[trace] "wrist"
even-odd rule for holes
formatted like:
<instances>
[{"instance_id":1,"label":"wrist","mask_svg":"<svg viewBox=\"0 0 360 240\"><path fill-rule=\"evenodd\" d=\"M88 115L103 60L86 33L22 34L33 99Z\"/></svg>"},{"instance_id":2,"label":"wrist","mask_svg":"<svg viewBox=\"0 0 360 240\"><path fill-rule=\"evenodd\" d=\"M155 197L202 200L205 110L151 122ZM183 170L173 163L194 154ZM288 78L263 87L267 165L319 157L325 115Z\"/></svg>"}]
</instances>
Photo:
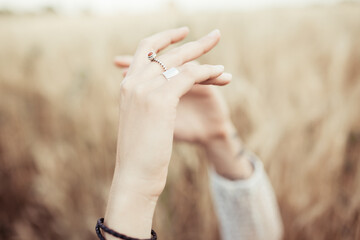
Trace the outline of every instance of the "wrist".
<instances>
[{"instance_id":1,"label":"wrist","mask_svg":"<svg viewBox=\"0 0 360 240\"><path fill-rule=\"evenodd\" d=\"M117 188L126 189L140 195L152 200L157 200L163 190L165 186L167 177L168 169L167 165L163 167L159 167L155 169L150 169L142 165L137 164L133 166L129 164L124 164L117 160L114 172L113 180L112 184L117 186Z\"/></svg>"},{"instance_id":2,"label":"wrist","mask_svg":"<svg viewBox=\"0 0 360 240\"><path fill-rule=\"evenodd\" d=\"M149 195L136 188L134 188L135 184L127 184L129 183L125 178L121 178L114 174L114 179L111 188L105 216L105 225L115 230L116 231L131 237L142 239L146 239L150 238L152 225L152 221L158 198L156 195ZM113 237L106 234L105 233L106 239L113 239Z\"/></svg>"},{"instance_id":3,"label":"wrist","mask_svg":"<svg viewBox=\"0 0 360 240\"><path fill-rule=\"evenodd\" d=\"M215 168L216 172L224 177L232 180L243 179L250 177L253 171L253 168L251 163L244 154L240 154L243 150L243 145L241 140L236 133L236 129L230 121L220 128L221 133L216 138L210 139L203 145L208 159L211 164Z\"/></svg>"},{"instance_id":4,"label":"wrist","mask_svg":"<svg viewBox=\"0 0 360 240\"><path fill-rule=\"evenodd\" d=\"M146 199L150 201L157 201L165 186L166 182L166 177L167 173L165 173L165 178L159 175L161 174L152 174L151 176L140 171L136 169L126 168L122 166L116 165L115 169L111 189L112 187L112 192L120 195L124 192L133 195L137 196L141 196Z\"/></svg>"},{"instance_id":5,"label":"wrist","mask_svg":"<svg viewBox=\"0 0 360 240\"><path fill-rule=\"evenodd\" d=\"M228 121L226 121L216 127L217 129L216 134L214 134L210 137L206 138L205 140L200 143L204 148L205 150L208 149L209 149L221 142L226 143L224 142L229 142L236 133L237 132L236 129L233 124L229 119Z\"/></svg>"},{"instance_id":6,"label":"wrist","mask_svg":"<svg viewBox=\"0 0 360 240\"><path fill-rule=\"evenodd\" d=\"M214 136L205 140L205 141L201 143L202 147L204 148L206 152L212 152L216 147L221 146L225 146L228 148L232 146L234 141L234 137L236 136L236 129L232 123L231 121L219 125L217 134ZM237 144L239 144L238 147L241 147L241 143L242 144L240 139L239 138Z\"/></svg>"}]
</instances>

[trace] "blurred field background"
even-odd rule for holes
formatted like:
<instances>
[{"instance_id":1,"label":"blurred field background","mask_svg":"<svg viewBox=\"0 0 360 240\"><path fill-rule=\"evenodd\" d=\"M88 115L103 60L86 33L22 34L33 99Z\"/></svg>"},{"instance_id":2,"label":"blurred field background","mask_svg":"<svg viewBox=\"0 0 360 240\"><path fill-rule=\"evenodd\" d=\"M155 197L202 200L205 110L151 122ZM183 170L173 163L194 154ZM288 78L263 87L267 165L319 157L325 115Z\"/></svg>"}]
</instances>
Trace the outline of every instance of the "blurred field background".
<instances>
[{"instance_id":1,"label":"blurred field background","mask_svg":"<svg viewBox=\"0 0 360 240\"><path fill-rule=\"evenodd\" d=\"M348 3L335 6L279 9L247 12L226 12L202 14L186 14L174 8L160 14L146 15L121 15L116 17L70 16L59 16L52 14L15 16L4 14L0 16L0 239L95 239L94 228L96 220L104 214L115 159L118 110L118 95L122 74L112 63L114 55L132 54L139 40L155 32L169 28L187 25L192 30L186 41L193 40L218 27L222 33L222 40L214 51L203 57L200 61L225 65L227 71L233 73L234 79L230 85L222 88L231 109L233 119L244 141L263 161L277 195L285 227L285 239L338 239L347 240L360 238L360 4ZM209 192L206 165L201 149L183 144L175 144L167 186L160 200L155 216L155 227L160 239L219 239L217 224Z\"/></svg>"}]
</instances>

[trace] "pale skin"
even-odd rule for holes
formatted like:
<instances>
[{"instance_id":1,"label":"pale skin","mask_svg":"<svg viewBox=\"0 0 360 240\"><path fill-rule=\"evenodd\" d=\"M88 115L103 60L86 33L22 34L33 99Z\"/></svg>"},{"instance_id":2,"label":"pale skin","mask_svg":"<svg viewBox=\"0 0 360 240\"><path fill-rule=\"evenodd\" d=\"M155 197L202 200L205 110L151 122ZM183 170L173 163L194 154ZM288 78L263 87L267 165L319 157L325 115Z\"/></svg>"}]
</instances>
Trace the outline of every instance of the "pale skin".
<instances>
[{"instance_id":1,"label":"pale skin","mask_svg":"<svg viewBox=\"0 0 360 240\"><path fill-rule=\"evenodd\" d=\"M239 138L234 137L235 129L231 121L226 103L218 91L216 86L226 85L231 81L232 75L224 72L224 67L217 65L202 65L191 62L214 48L220 39L220 32L216 30L196 41L187 43L161 55L159 51L185 38L190 30L185 27L158 33L141 41L133 57L127 56L117 57L115 63L124 70L124 79L121 85L121 99L116 164L105 217L105 225L123 234L137 238L150 238L154 211L159 197L165 186L169 163L172 151L173 139L201 145L205 150L209 164L213 166L218 173L226 178L233 180L248 178L252 173L252 166L246 158L236 157L242 146ZM163 70L157 63L151 62L146 58L149 51L158 52L158 58L169 67L177 67L180 73L168 81L161 75ZM109 240L117 239L109 235L104 236Z\"/></svg>"}]
</instances>

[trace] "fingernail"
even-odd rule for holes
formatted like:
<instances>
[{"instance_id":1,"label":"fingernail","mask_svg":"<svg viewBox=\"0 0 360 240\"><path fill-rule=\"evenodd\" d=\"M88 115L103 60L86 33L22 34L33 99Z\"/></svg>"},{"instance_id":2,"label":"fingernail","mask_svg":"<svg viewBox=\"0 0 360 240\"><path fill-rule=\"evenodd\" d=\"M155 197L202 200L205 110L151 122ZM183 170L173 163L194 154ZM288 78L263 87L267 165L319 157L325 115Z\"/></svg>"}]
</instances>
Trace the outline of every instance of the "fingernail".
<instances>
[{"instance_id":1,"label":"fingernail","mask_svg":"<svg viewBox=\"0 0 360 240\"><path fill-rule=\"evenodd\" d=\"M207 35L210 37L212 37L220 35L220 31L217 29L214 30Z\"/></svg>"},{"instance_id":2,"label":"fingernail","mask_svg":"<svg viewBox=\"0 0 360 240\"><path fill-rule=\"evenodd\" d=\"M224 66L222 65L217 65L214 67L220 71L224 71Z\"/></svg>"},{"instance_id":3,"label":"fingernail","mask_svg":"<svg viewBox=\"0 0 360 240\"><path fill-rule=\"evenodd\" d=\"M180 30L189 30L189 27L185 26L178 28Z\"/></svg>"},{"instance_id":4,"label":"fingernail","mask_svg":"<svg viewBox=\"0 0 360 240\"><path fill-rule=\"evenodd\" d=\"M230 80L232 79L232 74L228 73L223 73L222 76L224 78Z\"/></svg>"}]
</instances>

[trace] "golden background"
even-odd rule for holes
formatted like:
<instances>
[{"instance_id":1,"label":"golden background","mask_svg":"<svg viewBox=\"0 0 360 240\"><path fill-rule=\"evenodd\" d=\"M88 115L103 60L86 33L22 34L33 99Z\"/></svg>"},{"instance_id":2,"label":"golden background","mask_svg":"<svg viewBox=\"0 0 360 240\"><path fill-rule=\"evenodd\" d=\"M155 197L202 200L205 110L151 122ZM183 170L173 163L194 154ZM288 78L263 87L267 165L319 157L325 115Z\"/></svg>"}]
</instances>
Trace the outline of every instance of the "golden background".
<instances>
[{"instance_id":1,"label":"golden background","mask_svg":"<svg viewBox=\"0 0 360 240\"><path fill-rule=\"evenodd\" d=\"M234 79L230 85L222 88L231 109L232 117L244 141L263 161L277 195L285 227L285 239L360 239L360 4L341 4L336 6L270 10L247 12L228 12L196 14L185 14L174 9L154 15L122 15L115 17L98 17L90 16L68 17L52 14L15 16L4 14L0 18L0 239L96 239L94 229L96 220L104 215L114 164L116 147L119 85L122 79L121 72L112 63L114 55L133 53L138 42L144 37L161 30L186 25L192 30L186 41L193 40L218 27L223 35L217 48L202 58L201 62L225 65L226 70L233 73ZM209 193L206 165L201 149L184 144L175 144L167 185L157 207L154 228L161 239L218 239L218 229Z\"/></svg>"}]
</instances>

